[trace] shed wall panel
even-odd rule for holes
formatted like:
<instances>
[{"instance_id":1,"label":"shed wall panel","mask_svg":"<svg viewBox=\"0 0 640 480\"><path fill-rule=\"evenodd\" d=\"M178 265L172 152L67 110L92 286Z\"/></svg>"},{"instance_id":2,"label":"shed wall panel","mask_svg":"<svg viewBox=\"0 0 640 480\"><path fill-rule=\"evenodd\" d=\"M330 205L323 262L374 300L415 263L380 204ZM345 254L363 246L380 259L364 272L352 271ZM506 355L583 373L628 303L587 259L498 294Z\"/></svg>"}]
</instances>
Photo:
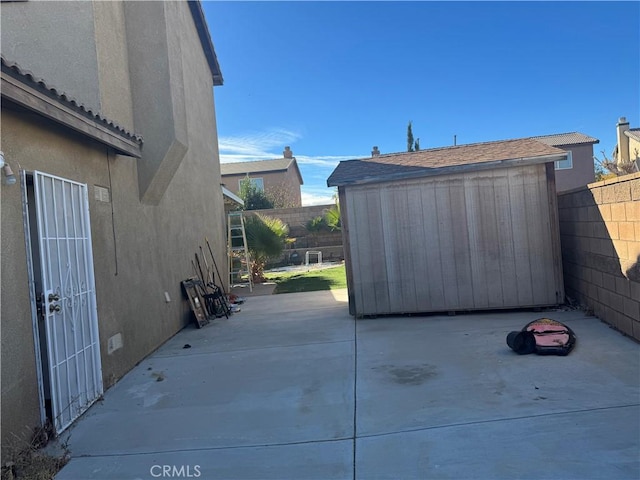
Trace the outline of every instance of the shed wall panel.
<instances>
[{"instance_id":1,"label":"shed wall panel","mask_svg":"<svg viewBox=\"0 0 640 480\"><path fill-rule=\"evenodd\" d=\"M553 261L555 249L560 249L552 234L550 207L556 207L549 199L550 192L544 164L540 164L359 186L349 186L344 189L348 215L352 221L349 246L351 253L356 315L363 315L524 307L557 304L557 292L562 290Z\"/></svg>"}]
</instances>

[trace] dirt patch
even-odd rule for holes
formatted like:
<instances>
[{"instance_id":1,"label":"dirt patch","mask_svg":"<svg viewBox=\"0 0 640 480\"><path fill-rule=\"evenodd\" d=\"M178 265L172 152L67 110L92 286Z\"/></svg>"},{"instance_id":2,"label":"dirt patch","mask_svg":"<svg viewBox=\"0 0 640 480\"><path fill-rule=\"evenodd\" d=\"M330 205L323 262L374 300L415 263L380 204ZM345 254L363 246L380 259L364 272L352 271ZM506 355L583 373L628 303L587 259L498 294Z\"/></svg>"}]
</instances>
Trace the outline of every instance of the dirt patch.
<instances>
[{"instance_id":1,"label":"dirt patch","mask_svg":"<svg viewBox=\"0 0 640 480\"><path fill-rule=\"evenodd\" d=\"M65 452L58 456L49 455L42 450L53 436L53 430L51 426L36 429L32 436L30 441L21 440L16 437L15 443L6 447L6 456L7 460L3 463L0 476L1 480L15 480L19 479L40 480L51 480L69 462L69 453L66 445L61 445Z\"/></svg>"}]
</instances>

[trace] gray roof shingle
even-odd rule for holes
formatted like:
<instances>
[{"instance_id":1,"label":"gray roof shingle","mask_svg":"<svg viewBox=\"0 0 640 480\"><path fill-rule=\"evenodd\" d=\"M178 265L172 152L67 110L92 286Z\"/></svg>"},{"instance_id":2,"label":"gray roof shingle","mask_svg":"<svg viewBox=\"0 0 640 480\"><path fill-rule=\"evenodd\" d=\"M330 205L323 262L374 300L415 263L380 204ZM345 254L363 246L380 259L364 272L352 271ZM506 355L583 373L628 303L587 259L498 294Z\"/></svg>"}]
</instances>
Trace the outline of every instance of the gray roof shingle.
<instances>
[{"instance_id":1,"label":"gray roof shingle","mask_svg":"<svg viewBox=\"0 0 640 480\"><path fill-rule=\"evenodd\" d=\"M328 186L339 186L351 184L373 183L406 178L415 178L452 172L458 166L487 167L489 163L511 160L526 159L541 157L567 155L564 151L531 138L519 139L454 146L423 150L416 152L409 152L381 155L373 157L343 161L339 164L326 181Z\"/></svg>"},{"instance_id":2,"label":"gray roof shingle","mask_svg":"<svg viewBox=\"0 0 640 480\"><path fill-rule=\"evenodd\" d=\"M599 143L599 140L593 137L577 132L565 133L531 137L529 137L552 146L566 146L582 144L594 144Z\"/></svg>"}]
</instances>

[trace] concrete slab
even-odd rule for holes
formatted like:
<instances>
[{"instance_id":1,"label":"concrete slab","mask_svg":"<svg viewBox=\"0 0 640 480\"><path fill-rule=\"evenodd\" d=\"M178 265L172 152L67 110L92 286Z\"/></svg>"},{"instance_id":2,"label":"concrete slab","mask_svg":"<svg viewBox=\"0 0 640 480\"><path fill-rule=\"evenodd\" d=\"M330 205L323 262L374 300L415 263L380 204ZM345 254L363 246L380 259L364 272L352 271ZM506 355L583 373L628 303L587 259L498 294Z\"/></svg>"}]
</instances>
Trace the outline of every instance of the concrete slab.
<instances>
[{"instance_id":1,"label":"concrete slab","mask_svg":"<svg viewBox=\"0 0 640 480\"><path fill-rule=\"evenodd\" d=\"M638 406L544 415L487 422L482 421L358 439L357 444L357 479L482 479L501 480L523 479L630 480L640 478L638 463Z\"/></svg>"},{"instance_id":2,"label":"concrete slab","mask_svg":"<svg viewBox=\"0 0 640 480\"><path fill-rule=\"evenodd\" d=\"M415 317L359 321L357 327L358 380L357 385L357 478L368 479L468 478L507 479L519 478L640 479L639 345L609 328L597 319L576 311L557 311L462 315L451 317ZM505 343L506 334L541 316L551 317L569 325L578 335L577 348L567 357L527 355L518 356Z\"/></svg>"},{"instance_id":3,"label":"concrete slab","mask_svg":"<svg viewBox=\"0 0 640 480\"><path fill-rule=\"evenodd\" d=\"M108 480L119 479L144 480L158 478L183 478L261 480L305 479L314 480L353 479L353 464L352 441L320 442L262 447L184 450L142 455L110 456L98 456L74 458L55 479L60 480Z\"/></svg>"},{"instance_id":4,"label":"concrete slab","mask_svg":"<svg viewBox=\"0 0 640 480\"><path fill-rule=\"evenodd\" d=\"M249 297L238 315L216 321L202 329L186 328L124 377L66 433L73 458L56 479L187 478L263 479L402 478L639 478L640 471L640 377L639 346L595 319L576 311L499 313L450 316L394 317L354 321L347 312L346 291ZM570 324L578 336L577 348L567 357L517 356L505 343L507 333L542 315Z\"/></svg>"},{"instance_id":5,"label":"concrete slab","mask_svg":"<svg viewBox=\"0 0 640 480\"><path fill-rule=\"evenodd\" d=\"M604 326L598 319L574 311L526 312L461 315L453 317L417 317L358 321L358 355L357 426L359 436L423 427L430 427L486 420L639 404L638 380L640 375L637 343ZM542 316L547 316L565 323L573 329L578 337L576 349L567 357L529 355L519 356L508 348L505 340L509 331L521 329L525 324Z\"/></svg>"}]
</instances>

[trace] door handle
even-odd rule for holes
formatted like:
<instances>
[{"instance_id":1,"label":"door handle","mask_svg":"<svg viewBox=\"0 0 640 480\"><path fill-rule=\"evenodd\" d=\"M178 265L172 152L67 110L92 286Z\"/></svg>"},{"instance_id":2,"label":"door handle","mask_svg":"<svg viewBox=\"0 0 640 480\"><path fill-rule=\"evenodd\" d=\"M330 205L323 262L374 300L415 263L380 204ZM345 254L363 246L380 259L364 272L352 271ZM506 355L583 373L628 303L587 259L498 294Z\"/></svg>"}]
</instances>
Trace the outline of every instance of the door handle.
<instances>
[{"instance_id":1,"label":"door handle","mask_svg":"<svg viewBox=\"0 0 640 480\"><path fill-rule=\"evenodd\" d=\"M57 313L61 311L61 309L60 305L56 304L50 304L49 307L49 312L52 313Z\"/></svg>"},{"instance_id":2,"label":"door handle","mask_svg":"<svg viewBox=\"0 0 640 480\"><path fill-rule=\"evenodd\" d=\"M55 293L57 294L50 293L48 296L48 301L50 302L59 301L60 299L60 298L59 294Z\"/></svg>"}]
</instances>

